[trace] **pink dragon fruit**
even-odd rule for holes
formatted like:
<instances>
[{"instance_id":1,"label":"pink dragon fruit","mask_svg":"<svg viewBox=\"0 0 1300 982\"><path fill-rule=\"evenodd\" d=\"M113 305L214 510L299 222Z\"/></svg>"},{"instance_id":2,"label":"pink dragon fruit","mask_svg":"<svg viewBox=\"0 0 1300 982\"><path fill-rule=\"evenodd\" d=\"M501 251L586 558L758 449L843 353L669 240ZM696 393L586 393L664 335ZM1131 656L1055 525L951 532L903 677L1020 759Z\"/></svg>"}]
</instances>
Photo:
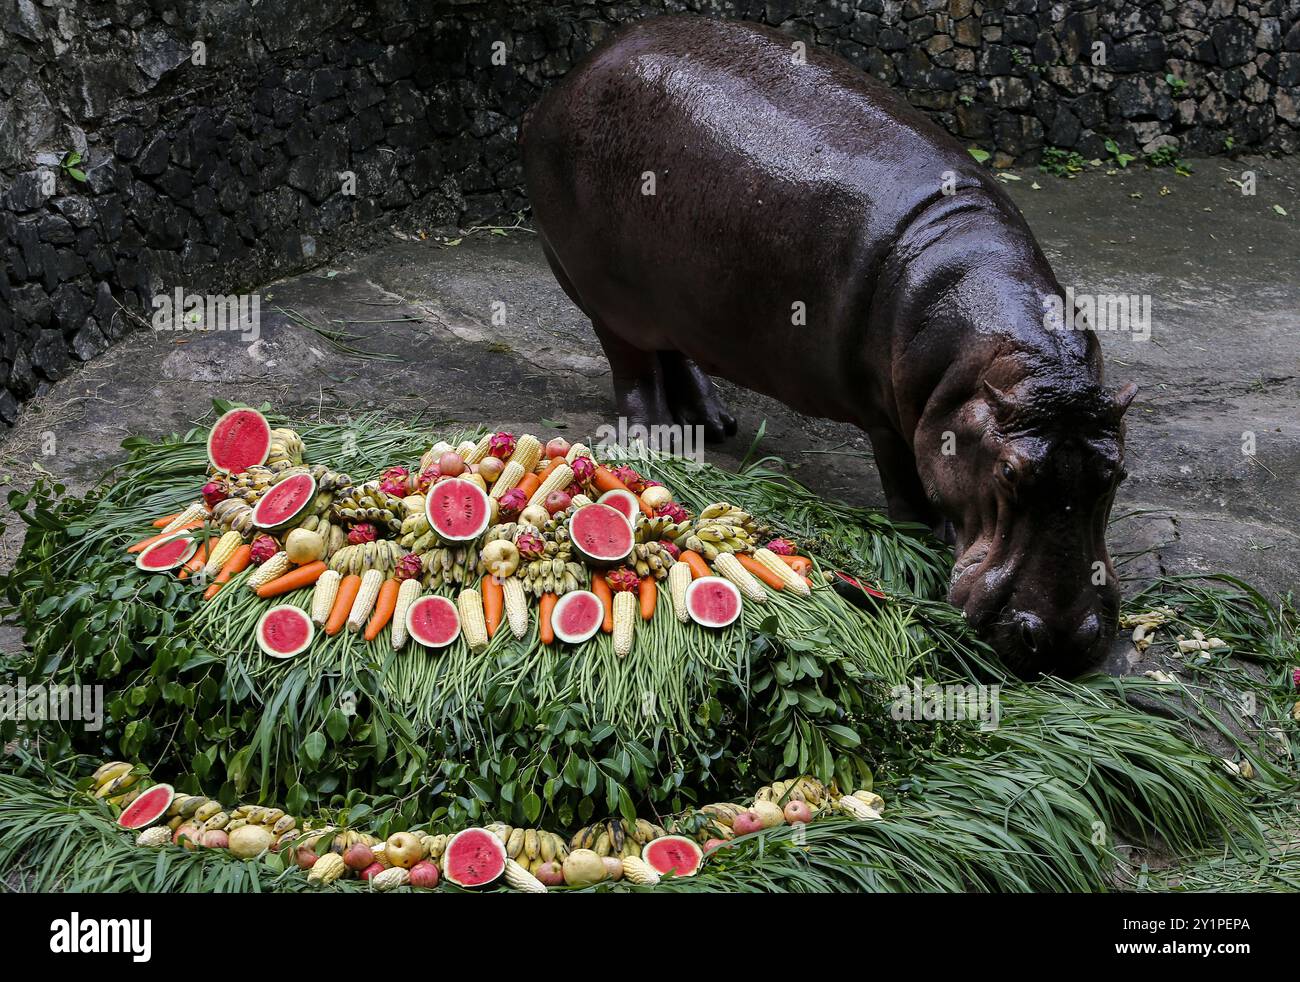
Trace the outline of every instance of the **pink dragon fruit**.
<instances>
[{"instance_id":1,"label":"pink dragon fruit","mask_svg":"<svg viewBox=\"0 0 1300 982\"><path fill-rule=\"evenodd\" d=\"M433 465L426 469L416 478L415 485L415 489L416 493L424 493L437 482L441 476L441 472L437 465Z\"/></svg>"},{"instance_id":2,"label":"pink dragon fruit","mask_svg":"<svg viewBox=\"0 0 1300 982\"><path fill-rule=\"evenodd\" d=\"M575 481L583 485L588 485L594 477L596 465L594 460L587 456L577 456L570 465L574 473Z\"/></svg>"},{"instance_id":3,"label":"pink dragon fruit","mask_svg":"<svg viewBox=\"0 0 1300 982\"><path fill-rule=\"evenodd\" d=\"M641 579L635 571L627 567L621 567L605 573L605 578L611 590L615 592L628 592L637 590Z\"/></svg>"},{"instance_id":4,"label":"pink dragon fruit","mask_svg":"<svg viewBox=\"0 0 1300 982\"><path fill-rule=\"evenodd\" d=\"M224 483L217 481L210 481L203 486L201 490L201 494L208 508L212 508L218 503L224 500L228 497L228 492Z\"/></svg>"},{"instance_id":5,"label":"pink dragon fruit","mask_svg":"<svg viewBox=\"0 0 1300 982\"><path fill-rule=\"evenodd\" d=\"M407 553L400 558L394 568L394 578L399 581L420 577L424 571L421 557L414 553Z\"/></svg>"},{"instance_id":6,"label":"pink dragon fruit","mask_svg":"<svg viewBox=\"0 0 1300 982\"><path fill-rule=\"evenodd\" d=\"M500 519L504 521L510 521L516 519L528 503L528 496L521 488L514 488L504 493L498 501L498 511Z\"/></svg>"},{"instance_id":7,"label":"pink dragon fruit","mask_svg":"<svg viewBox=\"0 0 1300 982\"><path fill-rule=\"evenodd\" d=\"M408 492L408 483L410 474L407 468L400 466L394 466L385 470L381 476L379 488L383 492L391 496L400 498L406 496Z\"/></svg>"},{"instance_id":8,"label":"pink dragon fruit","mask_svg":"<svg viewBox=\"0 0 1300 982\"><path fill-rule=\"evenodd\" d=\"M251 542L250 553L250 558L253 563L258 564L264 563L275 555L279 550L279 545L275 539L267 535L260 535Z\"/></svg>"},{"instance_id":9,"label":"pink dragon fruit","mask_svg":"<svg viewBox=\"0 0 1300 982\"><path fill-rule=\"evenodd\" d=\"M568 495L570 499L577 495L586 493L582 485L582 484L575 480L568 487L564 489L564 493Z\"/></svg>"},{"instance_id":10,"label":"pink dragon fruit","mask_svg":"<svg viewBox=\"0 0 1300 982\"><path fill-rule=\"evenodd\" d=\"M520 555L521 560L529 561L541 558L545 553L545 542L541 536L532 532L521 532L516 538L514 543Z\"/></svg>"},{"instance_id":11,"label":"pink dragon fruit","mask_svg":"<svg viewBox=\"0 0 1300 982\"><path fill-rule=\"evenodd\" d=\"M350 530L347 537L350 544L361 544L375 541L378 537L376 527L370 523L359 523Z\"/></svg>"},{"instance_id":12,"label":"pink dragon fruit","mask_svg":"<svg viewBox=\"0 0 1300 982\"><path fill-rule=\"evenodd\" d=\"M681 551L679 547L669 540L659 540L659 545L663 551L667 552L674 560L679 559Z\"/></svg>"},{"instance_id":13,"label":"pink dragon fruit","mask_svg":"<svg viewBox=\"0 0 1300 982\"><path fill-rule=\"evenodd\" d=\"M797 551L795 545L791 540L784 538L776 538L771 540L766 544L766 548L774 554L790 556L795 555Z\"/></svg>"},{"instance_id":14,"label":"pink dragon fruit","mask_svg":"<svg viewBox=\"0 0 1300 982\"><path fill-rule=\"evenodd\" d=\"M683 523L689 520L689 514L683 506L679 503L670 501L658 507L654 513L657 517L665 517L678 524Z\"/></svg>"},{"instance_id":15,"label":"pink dragon fruit","mask_svg":"<svg viewBox=\"0 0 1300 982\"><path fill-rule=\"evenodd\" d=\"M629 465L621 465L613 470L614 476L624 483L631 492L638 495L645 489L646 485L644 478Z\"/></svg>"},{"instance_id":16,"label":"pink dragon fruit","mask_svg":"<svg viewBox=\"0 0 1300 982\"><path fill-rule=\"evenodd\" d=\"M1293 683L1296 687L1300 687L1300 668L1293 669L1292 678Z\"/></svg>"},{"instance_id":17,"label":"pink dragon fruit","mask_svg":"<svg viewBox=\"0 0 1300 982\"><path fill-rule=\"evenodd\" d=\"M497 432L491 438L488 451L489 455L505 460L513 454L516 446L516 439L512 434L505 432Z\"/></svg>"}]
</instances>

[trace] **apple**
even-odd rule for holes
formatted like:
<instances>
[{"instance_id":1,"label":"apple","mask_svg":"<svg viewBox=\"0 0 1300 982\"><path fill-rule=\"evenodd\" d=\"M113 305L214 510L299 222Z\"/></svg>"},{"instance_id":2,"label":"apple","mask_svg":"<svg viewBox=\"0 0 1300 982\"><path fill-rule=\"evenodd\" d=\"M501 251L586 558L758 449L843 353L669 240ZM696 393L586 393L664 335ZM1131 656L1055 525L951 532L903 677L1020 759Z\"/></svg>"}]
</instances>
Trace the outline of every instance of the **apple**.
<instances>
[{"instance_id":1,"label":"apple","mask_svg":"<svg viewBox=\"0 0 1300 982\"><path fill-rule=\"evenodd\" d=\"M422 859L425 851L422 840L411 832L399 832L390 836L385 845L385 856L388 862L395 866L410 870Z\"/></svg>"},{"instance_id":2,"label":"apple","mask_svg":"<svg viewBox=\"0 0 1300 982\"><path fill-rule=\"evenodd\" d=\"M557 490L549 493L544 501L544 505L548 513L552 516L568 508L571 503L571 497L564 491Z\"/></svg>"},{"instance_id":3,"label":"apple","mask_svg":"<svg viewBox=\"0 0 1300 982\"><path fill-rule=\"evenodd\" d=\"M553 860L544 863L534 872L534 876L548 887L565 885L565 881L561 862Z\"/></svg>"},{"instance_id":4,"label":"apple","mask_svg":"<svg viewBox=\"0 0 1300 982\"><path fill-rule=\"evenodd\" d=\"M487 457L479 463L478 467L477 474L488 482L495 482L500 476L505 466L505 462L495 457Z\"/></svg>"},{"instance_id":5,"label":"apple","mask_svg":"<svg viewBox=\"0 0 1300 982\"><path fill-rule=\"evenodd\" d=\"M437 888L440 876L438 868L435 863L429 860L420 860L409 870L409 882L412 887L428 889Z\"/></svg>"},{"instance_id":6,"label":"apple","mask_svg":"<svg viewBox=\"0 0 1300 982\"><path fill-rule=\"evenodd\" d=\"M380 862L375 862L370 864L366 867L359 871L359 878L363 880L370 880L377 875L384 871L385 867Z\"/></svg>"},{"instance_id":7,"label":"apple","mask_svg":"<svg viewBox=\"0 0 1300 982\"><path fill-rule=\"evenodd\" d=\"M624 874L623 864L621 858L612 856L602 857L606 868L607 878L614 881L621 880Z\"/></svg>"},{"instance_id":8,"label":"apple","mask_svg":"<svg viewBox=\"0 0 1300 982\"><path fill-rule=\"evenodd\" d=\"M566 457L571 447L570 443L562 437L555 437L548 441L545 447L545 456L549 459Z\"/></svg>"},{"instance_id":9,"label":"apple","mask_svg":"<svg viewBox=\"0 0 1300 982\"><path fill-rule=\"evenodd\" d=\"M173 840L173 845L180 845L187 849L194 850L200 843L202 833L196 825L186 823L178 826L174 833Z\"/></svg>"},{"instance_id":10,"label":"apple","mask_svg":"<svg viewBox=\"0 0 1300 982\"><path fill-rule=\"evenodd\" d=\"M764 826L762 821L758 814L752 811L745 811L736 816L732 824L733 831L738 835L746 835L762 830Z\"/></svg>"},{"instance_id":11,"label":"apple","mask_svg":"<svg viewBox=\"0 0 1300 982\"><path fill-rule=\"evenodd\" d=\"M441 475L452 476L457 476L464 472L466 466L463 458L459 454L449 451L442 454L439 459L437 466Z\"/></svg>"},{"instance_id":12,"label":"apple","mask_svg":"<svg viewBox=\"0 0 1300 982\"><path fill-rule=\"evenodd\" d=\"M802 824L811 821L813 817L812 809L805 801L791 800L786 805L784 809L784 816L786 821L791 824Z\"/></svg>"},{"instance_id":13,"label":"apple","mask_svg":"<svg viewBox=\"0 0 1300 982\"><path fill-rule=\"evenodd\" d=\"M308 870L314 866L319 857L313 850L306 846L299 846L295 854L296 863L301 869Z\"/></svg>"},{"instance_id":14,"label":"apple","mask_svg":"<svg viewBox=\"0 0 1300 982\"><path fill-rule=\"evenodd\" d=\"M376 858L370 846L363 842L356 842L349 846L343 853L343 858L346 866L350 869L357 871L363 870L376 862Z\"/></svg>"},{"instance_id":15,"label":"apple","mask_svg":"<svg viewBox=\"0 0 1300 982\"><path fill-rule=\"evenodd\" d=\"M706 855L717 849L721 848L727 845L727 841L722 839L715 838L711 838L703 845L703 850Z\"/></svg>"},{"instance_id":16,"label":"apple","mask_svg":"<svg viewBox=\"0 0 1300 982\"><path fill-rule=\"evenodd\" d=\"M229 844L228 834L224 830L212 829L203 832L201 839L201 843L205 848L222 849L228 848Z\"/></svg>"}]
</instances>

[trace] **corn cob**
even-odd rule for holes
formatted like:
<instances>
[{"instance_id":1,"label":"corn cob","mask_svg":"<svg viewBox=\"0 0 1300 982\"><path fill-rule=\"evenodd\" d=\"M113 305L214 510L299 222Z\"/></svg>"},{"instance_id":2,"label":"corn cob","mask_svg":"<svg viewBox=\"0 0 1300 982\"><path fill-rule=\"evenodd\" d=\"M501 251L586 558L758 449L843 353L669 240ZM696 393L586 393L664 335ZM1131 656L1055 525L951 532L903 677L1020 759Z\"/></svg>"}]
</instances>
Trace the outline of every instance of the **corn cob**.
<instances>
[{"instance_id":1,"label":"corn cob","mask_svg":"<svg viewBox=\"0 0 1300 982\"><path fill-rule=\"evenodd\" d=\"M356 634L364 627L377 598L381 585L386 577L384 572L377 569L369 569L363 574L361 584L348 616L347 625L349 631Z\"/></svg>"},{"instance_id":2,"label":"corn cob","mask_svg":"<svg viewBox=\"0 0 1300 982\"><path fill-rule=\"evenodd\" d=\"M346 869L342 856L333 852L327 852L318 858L311 868L308 874L308 882L313 884L326 885L331 883L343 875Z\"/></svg>"},{"instance_id":3,"label":"corn cob","mask_svg":"<svg viewBox=\"0 0 1300 982\"><path fill-rule=\"evenodd\" d=\"M483 436L468 452L462 454L464 461L467 465L480 462L487 456L490 446L492 438L494 434L488 433Z\"/></svg>"},{"instance_id":4,"label":"corn cob","mask_svg":"<svg viewBox=\"0 0 1300 982\"><path fill-rule=\"evenodd\" d=\"M459 595L457 601L458 612L460 617L462 633L471 651L478 652L487 648L488 641L484 611L481 596L477 590L465 589Z\"/></svg>"},{"instance_id":5,"label":"corn cob","mask_svg":"<svg viewBox=\"0 0 1300 982\"><path fill-rule=\"evenodd\" d=\"M566 456L566 463L571 463L579 456L593 457L591 450L583 444L579 443L574 443L570 448Z\"/></svg>"},{"instance_id":6,"label":"corn cob","mask_svg":"<svg viewBox=\"0 0 1300 982\"><path fill-rule=\"evenodd\" d=\"M580 493L572 496L570 504L570 507L575 510L580 507L593 503L592 499L584 494Z\"/></svg>"},{"instance_id":7,"label":"corn cob","mask_svg":"<svg viewBox=\"0 0 1300 982\"><path fill-rule=\"evenodd\" d=\"M512 460L506 464L499 477L493 484L490 494L492 498L498 499L508 491L514 488L524 476L525 470L521 464Z\"/></svg>"},{"instance_id":8,"label":"corn cob","mask_svg":"<svg viewBox=\"0 0 1300 982\"><path fill-rule=\"evenodd\" d=\"M613 596L613 644L616 655L624 657L631 653L633 643L635 623L638 618L638 601L636 591L620 591Z\"/></svg>"},{"instance_id":9,"label":"corn cob","mask_svg":"<svg viewBox=\"0 0 1300 982\"><path fill-rule=\"evenodd\" d=\"M409 883L409 874L407 870L399 866L393 866L374 876L370 882L373 889L379 892L386 892Z\"/></svg>"},{"instance_id":10,"label":"corn cob","mask_svg":"<svg viewBox=\"0 0 1300 982\"><path fill-rule=\"evenodd\" d=\"M514 859L507 858L504 877L508 885L516 891L527 893L547 893L547 888L541 881Z\"/></svg>"},{"instance_id":11,"label":"corn cob","mask_svg":"<svg viewBox=\"0 0 1300 982\"><path fill-rule=\"evenodd\" d=\"M254 590L258 587L286 573L293 565L284 551L278 551L247 578L246 584L249 588Z\"/></svg>"},{"instance_id":12,"label":"corn cob","mask_svg":"<svg viewBox=\"0 0 1300 982\"><path fill-rule=\"evenodd\" d=\"M423 590L419 579L408 579L403 581L399 591L393 614L391 636L393 650L399 650L404 646L407 639L407 630L406 619L407 611L411 605L420 595Z\"/></svg>"},{"instance_id":13,"label":"corn cob","mask_svg":"<svg viewBox=\"0 0 1300 982\"><path fill-rule=\"evenodd\" d=\"M176 530L189 523L207 519L209 515L206 505L201 501L197 501L190 504L162 529L162 535Z\"/></svg>"},{"instance_id":14,"label":"corn cob","mask_svg":"<svg viewBox=\"0 0 1300 982\"><path fill-rule=\"evenodd\" d=\"M203 568L203 576L210 578L216 576L221 569L243 542L243 536L238 532L232 530L224 533L213 548Z\"/></svg>"},{"instance_id":15,"label":"corn cob","mask_svg":"<svg viewBox=\"0 0 1300 982\"><path fill-rule=\"evenodd\" d=\"M693 578L689 565L685 562L677 562L670 567L668 575L668 583L673 610L675 615L680 622L686 623L690 620L686 602L686 592Z\"/></svg>"},{"instance_id":16,"label":"corn cob","mask_svg":"<svg viewBox=\"0 0 1300 982\"><path fill-rule=\"evenodd\" d=\"M657 870L650 866L638 857L631 856L623 859L623 869L625 877L631 882L635 884L652 885L660 882L660 875Z\"/></svg>"},{"instance_id":17,"label":"corn cob","mask_svg":"<svg viewBox=\"0 0 1300 982\"><path fill-rule=\"evenodd\" d=\"M523 639L528 630L528 604L522 582L515 576L506 578L503 582L504 605L507 622L512 633L517 638Z\"/></svg>"},{"instance_id":18,"label":"corn cob","mask_svg":"<svg viewBox=\"0 0 1300 982\"><path fill-rule=\"evenodd\" d=\"M313 588L311 618L316 627L323 627L327 621L341 580L341 574L333 570L326 570L317 580Z\"/></svg>"},{"instance_id":19,"label":"corn cob","mask_svg":"<svg viewBox=\"0 0 1300 982\"><path fill-rule=\"evenodd\" d=\"M535 469L541 457L543 447L536 437L530 434L524 434L518 440L514 451L509 459L509 463L519 463L523 473L528 473Z\"/></svg>"},{"instance_id":20,"label":"corn cob","mask_svg":"<svg viewBox=\"0 0 1300 982\"><path fill-rule=\"evenodd\" d=\"M574 472L568 464L559 464L547 477L529 499L528 505L539 505L544 503L547 496L553 491L565 489L573 482Z\"/></svg>"},{"instance_id":21,"label":"corn cob","mask_svg":"<svg viewBox=\"0 0 1300 982\"><path fill-rule=\"evenodd\" d=\"M733 554L728 552L720 552L715 559L715 570L739 588L742 595L747 599L759 602L765 602L768 598L767 592L759 581L743 567Z\"/></svg>"},{"instance_id":22,"label":"corn cob","mask_svg":"<svg viewBox=\"0 0 1300 982\"><path fill-rule=\"evenodd\" d=\"M786 587L803 596L809 595L811 591L804 577L798 574L778 556L766 548L760 548L753 553L753 558L780 579Z\"/></svg>"}]
</instances>

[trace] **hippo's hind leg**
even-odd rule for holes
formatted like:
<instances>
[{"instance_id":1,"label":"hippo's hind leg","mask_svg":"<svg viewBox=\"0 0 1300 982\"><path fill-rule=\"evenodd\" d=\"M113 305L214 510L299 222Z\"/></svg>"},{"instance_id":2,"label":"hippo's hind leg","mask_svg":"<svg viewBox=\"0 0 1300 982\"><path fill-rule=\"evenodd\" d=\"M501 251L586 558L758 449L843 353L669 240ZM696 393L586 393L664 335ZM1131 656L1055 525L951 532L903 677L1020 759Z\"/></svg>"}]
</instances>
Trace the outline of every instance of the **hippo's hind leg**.
<instances>
[{"instance_id":1,"label":"hippo's hind leg","mask_svg":"<svg viewBox=\"0 0 1300 982\"><path fill-rule=\"evenodd\" d=\"M685 426L702 426L705 438L711 441L719 441L737 432L737 422L722 400L713 381L695 362L678 352L660 352L659 357L662 366L668 404L676 423Z\"/></svg>"}]
</instances>

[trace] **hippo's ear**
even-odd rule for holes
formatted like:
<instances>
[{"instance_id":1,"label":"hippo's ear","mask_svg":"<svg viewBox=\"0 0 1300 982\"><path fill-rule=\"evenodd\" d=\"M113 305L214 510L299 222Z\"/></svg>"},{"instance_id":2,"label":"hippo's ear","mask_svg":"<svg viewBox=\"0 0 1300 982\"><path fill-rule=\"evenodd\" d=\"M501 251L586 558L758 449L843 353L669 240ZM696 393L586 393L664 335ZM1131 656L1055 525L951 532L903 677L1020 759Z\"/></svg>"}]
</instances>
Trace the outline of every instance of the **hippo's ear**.
<instances>
[{"instance_id":1,"label":"hippo's ear","mask_svg":"<svg viewBox=\"0 0 1300 982\"><path fill-rule=\"evenodd\" d=\"M1136 383L1130 381L1115 392L1113 396L1116 417L1122 416L1132 403L1138 392L1138 387Z\"/></svg>"},{"instance_id":2,"label":"hippo's ear","mask_svg":"<svg viewBox=\"0 0 1300 982\"><path fill-rule=\"evenodd\" d=\"M1016 408L1016 402L1013 396L999 389L985 379L982 383L987 402L994 410L996 416L1000 419L1007 419Z\"/></svg>"}]
</instances>

